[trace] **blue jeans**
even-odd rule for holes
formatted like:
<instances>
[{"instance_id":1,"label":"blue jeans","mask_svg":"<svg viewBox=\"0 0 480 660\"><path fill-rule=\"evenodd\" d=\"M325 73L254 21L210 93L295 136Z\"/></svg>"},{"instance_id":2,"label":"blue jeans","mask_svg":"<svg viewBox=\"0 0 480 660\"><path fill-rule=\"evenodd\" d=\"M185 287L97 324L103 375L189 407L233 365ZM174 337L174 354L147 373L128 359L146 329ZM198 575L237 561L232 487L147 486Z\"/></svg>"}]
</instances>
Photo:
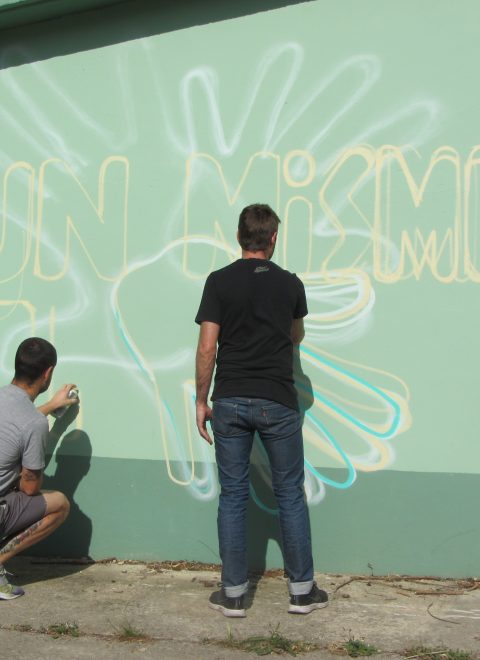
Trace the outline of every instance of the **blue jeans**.
<instances>
[{"instance_id":1,"label":"blue jeans","mask_svg":"<svg viewBox=\"0 0 480 660\"><path fill-rule=\"evenodd\" d=\"M249 496L249 473L250 457L255 431L257 431L268 455L272 476L272 484L278 507L285 569L288 576L290 593L297 595L309 593L313 584L313 565L309 519L304 493L304 460L302 430L302 419L300 413L279 403L265 399L238 397L230 397L214 401L212 425L221 491L219 499L218 518L218 531L222 571L222 581L227 597L239 597L247 591L248 585L246 513Z\"/></svg>"}]
</instances>

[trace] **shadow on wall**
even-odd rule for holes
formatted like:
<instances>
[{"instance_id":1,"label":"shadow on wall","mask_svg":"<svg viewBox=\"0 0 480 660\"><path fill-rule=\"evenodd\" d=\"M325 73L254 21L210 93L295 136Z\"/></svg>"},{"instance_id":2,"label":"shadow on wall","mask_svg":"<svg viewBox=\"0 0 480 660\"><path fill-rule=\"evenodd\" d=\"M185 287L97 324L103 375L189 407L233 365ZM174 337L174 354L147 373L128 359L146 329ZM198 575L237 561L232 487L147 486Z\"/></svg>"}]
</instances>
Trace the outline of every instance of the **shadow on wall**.
<instances>
[{"instance_id":1,"label":"shadow on wall","mask_svg":"<svg viewBox=\"0 0 480 660\"><path fill-rule=\"evenodd\" d=\"M43 490L57 490L66 495L70 502L71 506L69 517L52 535L29 550L28 554L45 557L50 556L68 558L74 558L89 557L89 552L92 535L92 521L80 508L75 500L75 493L81 481L87 474L90 468L92 449L89 437L83 430L73 430L64 436L55 455L56 469L53 475L44 477Z\"/></svg>"},{"instance_id":2,"label":"shadow on wall","mask_svg":"<svg viewBox=\"0 0 480 660\"><path fill-rule=\"evenodd\" d=\"M255 435L251 458L250 478L251 482L251 495L248 510L248 561L251 571L255 574L263 574L266 569L266 560L269 541L274 541L281 548L281 537L275 497L273 493L270 470L267 456L259 437ZM299 349L294 349L294 377L302 420L306 411L313 405L314 399L312 384L309 378L303 371L301 363Z\"/></svg>"}]
</instances>

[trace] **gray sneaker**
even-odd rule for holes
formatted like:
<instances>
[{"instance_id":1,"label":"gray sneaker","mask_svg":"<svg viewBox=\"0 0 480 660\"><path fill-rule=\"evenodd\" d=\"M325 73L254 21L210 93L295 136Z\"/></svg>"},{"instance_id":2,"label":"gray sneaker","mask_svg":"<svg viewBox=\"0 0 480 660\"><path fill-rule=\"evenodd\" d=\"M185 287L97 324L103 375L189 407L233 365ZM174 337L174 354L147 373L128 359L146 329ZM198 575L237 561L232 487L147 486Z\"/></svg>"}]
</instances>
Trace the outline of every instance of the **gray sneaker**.
<instances>
[{"instance_id":1,"label":"gray sneaker","mask_svg":"<svg viewBox=\"0 0 480 660\"><path fill-rule=\"evenodd\" d=\"M312 589L308 594L298 595L290 595L290 603L288 611L289 613L298 614L307 614L316 609L319 609L328 606L328 596L325 591L317 587L316 583L313 583Z\"/></svg>"},{"instance_id":2,"label":"gray sneaker","mask_svg":"<svg viewBox=\"0 0 480 660\"><path fill-rule=\"evenodd\" d=\"M0 564L0 599L7 600L14 599L21 596L25 593L21 587L15 586L9 583L7 576L7 572L5 568Z\"/></svg>"}]
</instances>

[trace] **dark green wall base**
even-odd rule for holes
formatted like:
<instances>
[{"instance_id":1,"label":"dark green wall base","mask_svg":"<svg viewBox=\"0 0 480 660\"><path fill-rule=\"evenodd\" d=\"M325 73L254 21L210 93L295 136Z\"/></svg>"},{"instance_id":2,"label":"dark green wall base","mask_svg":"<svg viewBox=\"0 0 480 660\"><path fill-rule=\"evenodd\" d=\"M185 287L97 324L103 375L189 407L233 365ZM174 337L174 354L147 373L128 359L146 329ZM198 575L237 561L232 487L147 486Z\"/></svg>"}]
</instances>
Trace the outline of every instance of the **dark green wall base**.
<instances>
[{"instance_id":1,"label":"dark green wall base","mask_svg":"<svg viewBox=\"0 0 480 660\"><path fill-rule=\"evenodd\" d=\"M348 490L341 491L328 488L325 501L310 508L316 571L370 574L372 565L375 574L401 573L415 575L480 576L480 528L476 506L480 485L480 475L410 473L385 471L359 475L357 482ZM116 557L149 560L184 559L218 563L216 527L216 501L199 501L187 488L176 485L169 479L164 462L64 456L57 463L55 476L46 479L45 487L63 490L74 502L69 521L51 537L31 550L28 554L78 557L89 555L95 558ZM276 517L261 511L252 503L249 513L251 567L277 567L282 565Z\"/></svg>"}]
</instances>

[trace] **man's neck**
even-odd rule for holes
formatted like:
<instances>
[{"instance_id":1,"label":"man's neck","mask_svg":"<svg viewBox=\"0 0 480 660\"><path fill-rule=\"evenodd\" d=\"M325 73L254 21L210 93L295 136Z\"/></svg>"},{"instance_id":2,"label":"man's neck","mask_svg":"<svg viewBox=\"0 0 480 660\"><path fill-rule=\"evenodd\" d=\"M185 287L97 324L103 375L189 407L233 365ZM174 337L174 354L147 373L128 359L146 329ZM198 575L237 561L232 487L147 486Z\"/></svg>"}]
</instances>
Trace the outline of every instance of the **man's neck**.
<instances>
[{"instance_id":1,"label":"man's neck","mask_svg":"<svg viewBox=\"0 0 480 660\"><path fill-rule=\"evenodd\" d=\"M270 256L268 255L267 251L257 251L253 252L245 250L242 250L242 259L252 259L269 260Z\"/></svg>"},{"instance_id":2,"label":"man's neck","mask_svg":"<svg viewBox=\"0 0 480 660\"><path fill-rule=\"evenodd\" d=\"M37 383L29 384L24 381L19 381L14 378L11 383L17 387L25 391L32 402L35 400L39 393L39 389Z\"/></svg>"}]
</instances>

